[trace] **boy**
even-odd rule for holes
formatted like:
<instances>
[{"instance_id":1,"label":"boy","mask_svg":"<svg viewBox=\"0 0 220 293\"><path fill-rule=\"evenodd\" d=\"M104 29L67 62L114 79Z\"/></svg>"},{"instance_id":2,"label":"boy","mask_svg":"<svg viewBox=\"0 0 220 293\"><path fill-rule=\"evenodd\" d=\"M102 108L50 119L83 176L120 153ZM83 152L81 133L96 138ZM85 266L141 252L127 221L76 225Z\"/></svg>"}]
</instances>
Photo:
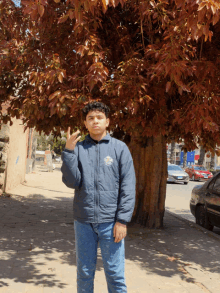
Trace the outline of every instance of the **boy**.
<instances>
[{"instance_id":1,"label":"boy","mask_svg":"<svg viewBox=\"0 0 220 293\"><path fill-rule=\"evenodd\" d=\"M127 146L122 142L111 137L107 132L107 128L109 124L109 109L105 104L98 102L93 102L88 104L84 107L83 112L85 119L84 123L89 133L83 142L78 142L80 139L79 130L71 135L68 127L66 146L62 154L63 164L61 170L63 174L63 182L69 187L75 189L73 209L74 213L74 224L76 247L77 273L77 293L92 293L94 289L94 279L96 264L98 242L100 246L109 293L116 293L114 292L127 293L127 288L125 283L124 268L125 261L124 250L124 241L127 231L126 223L130 221L134 209L135 199L135 175L132 157Z\"/></svg>"}]
</instances>

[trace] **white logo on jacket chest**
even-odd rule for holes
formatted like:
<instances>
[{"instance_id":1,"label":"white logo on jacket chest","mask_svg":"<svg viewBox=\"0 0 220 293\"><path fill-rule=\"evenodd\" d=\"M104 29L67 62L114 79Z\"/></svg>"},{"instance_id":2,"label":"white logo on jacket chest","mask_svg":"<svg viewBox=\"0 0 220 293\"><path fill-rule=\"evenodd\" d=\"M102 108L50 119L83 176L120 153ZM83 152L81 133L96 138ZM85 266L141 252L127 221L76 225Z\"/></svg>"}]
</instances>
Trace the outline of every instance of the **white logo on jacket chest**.
<instances>
[{"instance_id":1,"label":"white logo on jacket chest","mask_svg":"<svg viewBox=\"0 0 220 293\"><path fill-rule=\"evenodd\" d=\"M113 163L113 159L109 156L106 156L108 157L104 158L105 165L109 166L110 165Z\"/></svg>"}]
</instances>

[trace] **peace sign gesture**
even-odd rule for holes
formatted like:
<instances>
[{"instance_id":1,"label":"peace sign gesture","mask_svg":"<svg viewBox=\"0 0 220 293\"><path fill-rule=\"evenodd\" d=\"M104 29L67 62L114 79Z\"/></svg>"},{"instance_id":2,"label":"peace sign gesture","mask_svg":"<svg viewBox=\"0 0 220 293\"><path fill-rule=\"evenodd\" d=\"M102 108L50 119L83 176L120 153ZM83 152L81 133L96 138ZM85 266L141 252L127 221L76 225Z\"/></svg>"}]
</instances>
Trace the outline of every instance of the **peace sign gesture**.
<instances>
[{"instance_id":1,"label":"peace sign gesture","mask_svg":"<svg viewBox=\"0 0 220 293\"><path fill-rule=\"evenodd\" d=\"M65 147L70 150L74 150L75 147L77 142L80 140L81 136L77 137L80 132L78 129L75 133L74 132L71 136L70 133L70 127L68 127L67 134L67 138L66 145Z\"/></svg>"}]
</instances>

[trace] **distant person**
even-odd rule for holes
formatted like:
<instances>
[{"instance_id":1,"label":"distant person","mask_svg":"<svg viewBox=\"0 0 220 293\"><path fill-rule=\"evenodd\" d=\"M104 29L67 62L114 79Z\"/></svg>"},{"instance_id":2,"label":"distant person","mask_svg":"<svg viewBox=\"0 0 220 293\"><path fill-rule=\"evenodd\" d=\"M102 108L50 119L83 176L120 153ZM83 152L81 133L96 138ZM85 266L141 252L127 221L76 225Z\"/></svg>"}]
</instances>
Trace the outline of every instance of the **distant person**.
<instances>
[{"instance_id":1,"label":"distant person","mask_svg":"<svg viewBox=\"0 0 220 293\"><path fill-rule=\"evenodd\" d=\"M110 293L118 292L123 293L127 292L124 272L125 260L125 254L124 239L127 233L127 224L131 219L134 208L135 200L135 174L132 157L128 148L123 142L111 137L107 132L107 128L109 125L109 108L104 104L100 102L93 102L86 105L83 110L85 120L84 123L89 133L83 142L79 142L80 138L78 130L70 136L70 127L68 128L66 146L62 154L63 163L61 169L63 176L63 181L67 187L74 188L75 192L73 208L74 218L74 224L76 247L77 273L77 293L92 293L94 289L94 279L97 257L97 248L99 243L101 251L108 289Z\"/></svg>"}]
</instances>

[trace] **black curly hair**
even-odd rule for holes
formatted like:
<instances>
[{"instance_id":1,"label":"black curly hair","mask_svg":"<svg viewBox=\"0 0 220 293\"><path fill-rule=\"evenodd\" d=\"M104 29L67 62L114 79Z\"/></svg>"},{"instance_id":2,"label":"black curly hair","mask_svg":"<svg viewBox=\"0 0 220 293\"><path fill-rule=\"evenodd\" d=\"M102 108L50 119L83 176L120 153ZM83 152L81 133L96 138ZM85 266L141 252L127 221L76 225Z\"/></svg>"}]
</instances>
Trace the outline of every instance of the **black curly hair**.
<instances>
[{"instance_id":1,"label":"black curly hair","mask_svg":"<svg viewBox=\"0 0 220 293\"><path fill-rule=\"evenodd\" d=\"M96 110L104 113L107 119L110 111L110 108L108 106L101 102L94 101L89 103L84 107L82 111L84 116L84 119L86 119L87 114L91 111L96 111Z\"/></svg>"}]
</instances>

